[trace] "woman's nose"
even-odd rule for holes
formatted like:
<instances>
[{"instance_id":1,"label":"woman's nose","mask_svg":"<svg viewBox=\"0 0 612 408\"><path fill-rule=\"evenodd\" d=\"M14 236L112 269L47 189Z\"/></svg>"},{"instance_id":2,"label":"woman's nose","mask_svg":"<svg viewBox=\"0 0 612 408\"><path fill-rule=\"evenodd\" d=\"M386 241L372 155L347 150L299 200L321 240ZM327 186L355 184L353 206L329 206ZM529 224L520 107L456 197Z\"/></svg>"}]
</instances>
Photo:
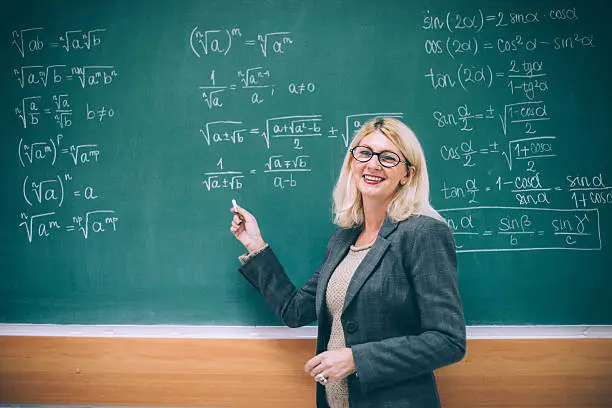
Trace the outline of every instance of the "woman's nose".
<instances>
[{"instance_id":1,"label":"woman's nose","mask_svg":"<svg viewBox=\"0 0 612 408\"><path fill-rule=\"evenodd\" d=\"M367 164L367 168L377 169L381 169L382 167L378 159L378 157L379 156L375 155L365 164Z\"/></svg>"}]
</instances>

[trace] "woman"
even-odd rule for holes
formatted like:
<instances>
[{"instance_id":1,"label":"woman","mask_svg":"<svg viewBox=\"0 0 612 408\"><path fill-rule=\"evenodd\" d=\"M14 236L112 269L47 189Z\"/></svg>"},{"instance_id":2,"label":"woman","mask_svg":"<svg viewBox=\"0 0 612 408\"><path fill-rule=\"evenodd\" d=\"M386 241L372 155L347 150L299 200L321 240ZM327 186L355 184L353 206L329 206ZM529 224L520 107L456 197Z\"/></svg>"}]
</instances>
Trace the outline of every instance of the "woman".
<instances>
[{"instance_id":1,"label":"woman","mask_svg":"<svg viewBox=\"0 0 612 408\"><path fill-rule=\"evenodd\" d=\"M234 214L231 231L249 252L241 258L240 272L261 293L272 308L289 327L299 327L318 320L317 354L305 364L305 369L317 382L317 407L440 407L433 370L460 360L465 352L466 340L465 325L456 278L456 253L452 233L429 203L429 181L423 151L414 133L404 123L392 118L378 118L365 124L356 134L347 153L333 194L335 222L340 228L333 233L327 245L324 263L299 291L289 280L271 249L262 238L255 217L240 207L231 210Z\"/></svg>"}]
</instances>

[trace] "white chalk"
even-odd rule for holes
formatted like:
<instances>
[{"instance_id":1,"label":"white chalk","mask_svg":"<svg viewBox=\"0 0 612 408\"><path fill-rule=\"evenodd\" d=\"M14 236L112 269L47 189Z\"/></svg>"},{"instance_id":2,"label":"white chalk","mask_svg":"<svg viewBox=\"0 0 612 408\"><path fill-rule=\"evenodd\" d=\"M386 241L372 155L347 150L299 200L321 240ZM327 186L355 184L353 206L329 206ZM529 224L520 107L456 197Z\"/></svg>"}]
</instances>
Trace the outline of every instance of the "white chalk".
<instances>
[{"instance_id":1,"label":"white chalk","mask_svg":"<svg viewBox=\"0 0 612 408\"><path fill-rule=\"evenodd\" d=\"M237 203L235 199L232 199L232 203L234 210L238 211L236 210L238 210L237 205Z\"/></svg>"}]
</instances>

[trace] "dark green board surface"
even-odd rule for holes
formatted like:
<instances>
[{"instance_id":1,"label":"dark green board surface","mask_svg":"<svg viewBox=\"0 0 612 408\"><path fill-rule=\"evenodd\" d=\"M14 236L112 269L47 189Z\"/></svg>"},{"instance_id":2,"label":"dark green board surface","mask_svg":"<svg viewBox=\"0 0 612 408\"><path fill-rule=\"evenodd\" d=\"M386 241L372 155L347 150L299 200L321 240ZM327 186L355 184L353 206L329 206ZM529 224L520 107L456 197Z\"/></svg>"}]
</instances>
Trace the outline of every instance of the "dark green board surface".
<instances>
[{"instance_id":1,"label":"dark green board surface","mask_svg":"<svg viewBox=\"0 0 612 408\"><path fill-rule=\"evenodd\" d=\"M281 323L237 272L240 245L229 232L231 198L256 214L264 234L298 286L303 283L322 261L324 247L331 230L331 190L346 147L346 139L362 121L380 113L402 116L420 138L428 158L432 202L453 225L459 250L459 280L468 324L612 324L612 197L610 165L611 8L606 1L419 1L108 1L98 2L22 2L5 5L0 33L2 150L0 222L0 323L277 325Z\"/></svg>"}]
</instances>

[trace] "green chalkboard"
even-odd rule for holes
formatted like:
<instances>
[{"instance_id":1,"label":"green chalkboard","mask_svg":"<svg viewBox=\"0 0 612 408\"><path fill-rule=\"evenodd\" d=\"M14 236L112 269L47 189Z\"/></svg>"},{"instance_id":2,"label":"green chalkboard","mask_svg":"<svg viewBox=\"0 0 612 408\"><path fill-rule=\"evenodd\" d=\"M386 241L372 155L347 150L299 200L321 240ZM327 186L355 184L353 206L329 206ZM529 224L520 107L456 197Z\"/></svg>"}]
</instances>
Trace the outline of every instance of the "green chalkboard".
<instances>
[{"instance_id":1,"label":"green chalkboard","mask_svg":"<svg viewBox=\"0 0 612 408\"><path fill-rule=\"evenodd\" d=\"M468 324L612 324L612 192L610 115L612 10L606 1L365 1L123 1L22 1L5 5L0 32L2 148L0 152L2 196L0 207L0 323L276 325L281 323L237 272L242 248L229 232L231 198L256 214L264 234L298 286L318 267L332 226L331 191L349 139L362 122L380 114L403 118L421 139L428 160L432 202L448 220L458 245L460 287Z\"/></svg>"}]
</instances>

